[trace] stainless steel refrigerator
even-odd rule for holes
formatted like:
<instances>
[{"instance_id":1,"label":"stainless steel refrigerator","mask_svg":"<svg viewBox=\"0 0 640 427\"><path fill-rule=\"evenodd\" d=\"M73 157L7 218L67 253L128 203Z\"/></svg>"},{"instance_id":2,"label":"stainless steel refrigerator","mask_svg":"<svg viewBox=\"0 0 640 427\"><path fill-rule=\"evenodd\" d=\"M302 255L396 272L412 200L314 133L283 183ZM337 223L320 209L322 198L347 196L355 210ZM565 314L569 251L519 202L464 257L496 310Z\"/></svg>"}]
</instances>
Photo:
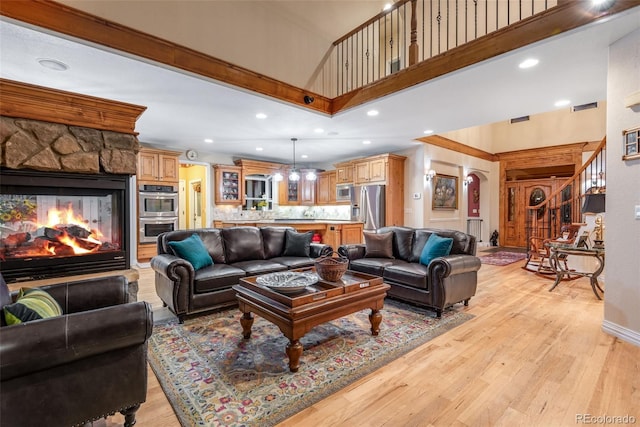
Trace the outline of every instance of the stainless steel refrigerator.
<instances>
[{"instance_id":1,"label":"stainless steel refrigerator","mask_svg":"<svg viewBox=\"0 0 640 427\"><path fill-rule=\"evenodd\" d=\"M364 230L374 230L385 226L385 185L367 185L365 186L355 186L351 196L352 220L356 221L360 221L364 223Z\"/></svg>"}]
</instances>

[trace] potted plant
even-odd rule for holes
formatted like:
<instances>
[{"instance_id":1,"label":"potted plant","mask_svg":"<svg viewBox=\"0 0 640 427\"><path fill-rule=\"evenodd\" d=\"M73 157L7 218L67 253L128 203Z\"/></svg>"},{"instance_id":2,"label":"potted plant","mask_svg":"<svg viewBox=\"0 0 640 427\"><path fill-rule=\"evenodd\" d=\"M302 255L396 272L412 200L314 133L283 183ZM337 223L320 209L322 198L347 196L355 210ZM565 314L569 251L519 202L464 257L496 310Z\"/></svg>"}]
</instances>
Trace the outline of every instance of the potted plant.
<instances>
[{"instance_id":1,"label":"potted plant","mask_svg":"<svg viewBox=\"0 0 640 427\"><path fill-rule=\"evenodd\" d=\"M262 200L257 203L257 207L261 209L262 210L266 210L267 206L268 208L268 202L266 200Z\"/></svg>"}]
</instances>

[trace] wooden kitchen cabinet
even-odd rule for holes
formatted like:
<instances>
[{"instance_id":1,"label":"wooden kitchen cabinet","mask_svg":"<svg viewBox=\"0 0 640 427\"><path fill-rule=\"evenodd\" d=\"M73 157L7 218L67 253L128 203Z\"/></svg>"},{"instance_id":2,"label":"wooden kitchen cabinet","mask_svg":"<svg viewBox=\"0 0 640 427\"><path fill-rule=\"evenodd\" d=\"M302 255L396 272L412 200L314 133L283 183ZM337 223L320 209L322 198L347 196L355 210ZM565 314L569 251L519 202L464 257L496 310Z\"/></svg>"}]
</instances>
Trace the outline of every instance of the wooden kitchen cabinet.
<instances>
[{"instance_id":1,"label":"wooden kitchen cabinet","mask_svg":"<svg viewBox=\"0 0 640 427\"><path fill-rule=\"evenodd\" d=\"M347 244L358 244L363 242L363 223L346 223L342 224L334 223L328 223L326 229L322 234L322 242L331 246L336 252L340 245Z\"/></svg>"},{"instance_id":2,"label":"wooden kitchen cabinet","mask_svg":"<svg viewBox=\"0 0 640 427\"><path fill-rule=\"evenodd\" d=\"M170 151L158 150L143 148L138 152L138 159L137 180L155 183L162 182L168 182L177 183L179 179L179 163L178 161L179 153Z\"/></svg>"},{"instance_id":3,"label":"wooden kitchen cabinet","mask_svg":"<svg viewBox=\"0 0 640 427\"><path fill-rule=\"evenodd\" d=\"M380 156L382 157L366 158L355 163L355 181L356 185L361 184L378 183L386 180L387 175L386 172L387 156Z\"/></svg>"},{"instance_id":4,"label":"wooden kitchen cabinet","mask_svg":"<svg viewBox=\"0 0 640 427\"><path fill-rule=\"evenodd\" d=\"M363 223L355 223L353 224L343 224L341 228L341 234L340 232L341 240L341 244L358 244L363 242Z\"/></svg>"},{"instance_id":5,"label":"wooden kitchen cabinet","mask_svg":"<svg viewBox=\"0 0 640 427\"><path fill-rule=\"evenodd\" d=\"M349 161L349 162L340 163L335 165L336 167L336 184L354 184L354 166L353 162Z\"/></svg>"},{"instance_id":6,"label":"wooden kitchen cabinet","mask_svg":"<svg viewBox=\"0 0 640 427\"><path fill-rule=\"evenodd\" d=\"M355 180L355 185L367 185L372 184L385 185L385 226L399 226L404 225L404 162L406 157L393 154L383 154L381 155L359 159L354 161Z\"/></svg>"},{"instance_id":7,"label":"wooden kitchen cabinet","mask_svg":"<svg viewBox=\"0 0 640 427\"><path fill-rule=\"evenodd\" d=\"M329 171L318 174L317 187L316 203L320 205L336 204L336 179L337 175L336 171Z\"/></svg>"},{"instance_id":8,"label":"wooden kitchen cabinet","mask_svg":"<svg viewBox=\"0 0 640 427\"><path fill-rule=\"evenodd\" d=\"M286 175L283 180L278 183L278 192L279 196L278 201L280 205L300 205L300 194L299 187L300 181L289 181Z\"/></svg>"},{"instance_id":9,"label":"wooden kitchen cabinet","mask_svg":"<svg viewBox=\"0 0 640 427\"><path fill-rule=\"evenodd\" d=\"M305 172L301 172L300 187L300 205L316 205L316 190L317 180L308 180L304 177Z\"/></svg>"},{"instance_id":10,"label":"wooden kitchen cabinet","mask_svg":"<svg viewBox=\"0 0 640 427\"><path fill-rule=\"evenodd\" d=\"M280 182L278 191L279 195L279 205L316 205L316 181L307 180L305 177L305 173L302 169L300 172L301 177L299 181L289 181L288 177L284 177L283 181Z\"/></svg>"},{"instance_id":11,"label":"wooden kitchen cabinet","mask_svg":"<svg viewBox=\"0 0 640 427\"><path fill-rule=\"evenodd\" d=\"M215 203L218 205L239 205L243 204L244 186L244 182L242 174L242 168L238 166L222 165L215 165L213 166L215 173Z\"/></svg>"}]
</instances>

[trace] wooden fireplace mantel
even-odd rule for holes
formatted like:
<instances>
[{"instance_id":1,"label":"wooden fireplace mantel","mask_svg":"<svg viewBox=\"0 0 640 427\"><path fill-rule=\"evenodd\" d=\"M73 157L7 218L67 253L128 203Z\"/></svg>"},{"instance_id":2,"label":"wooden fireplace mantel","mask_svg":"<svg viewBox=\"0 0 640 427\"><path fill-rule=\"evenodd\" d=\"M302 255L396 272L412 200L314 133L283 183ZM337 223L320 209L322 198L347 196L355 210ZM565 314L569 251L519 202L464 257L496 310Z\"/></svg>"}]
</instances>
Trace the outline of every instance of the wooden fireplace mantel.
<instances>
[{"instance_id":1,"label":"wooden fireplace mantel","mask_svg":"<svg viewBox=\"0 0 640 427\"><path fill-rule=\"evenodd\" d=\"M6 79L0 79L0 93L2 93L2 102L0 102L0 115L44 121L137 135L135 128L136 121L147 107L43 87L33 85Z\"/></svg>"}]
</instances>

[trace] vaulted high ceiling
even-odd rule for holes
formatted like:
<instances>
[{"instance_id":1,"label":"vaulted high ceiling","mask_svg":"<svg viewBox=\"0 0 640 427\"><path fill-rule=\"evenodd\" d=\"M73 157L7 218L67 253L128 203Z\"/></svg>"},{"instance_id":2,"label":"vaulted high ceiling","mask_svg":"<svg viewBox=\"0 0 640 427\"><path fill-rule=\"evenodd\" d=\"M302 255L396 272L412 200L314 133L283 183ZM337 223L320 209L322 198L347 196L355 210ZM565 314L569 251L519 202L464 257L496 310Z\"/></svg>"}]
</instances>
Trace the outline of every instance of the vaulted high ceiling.
<instances>
[{"instance_id":1,"label":"vaulted high ceiling","mask_svg":"<svg viewBox=\"0 0 640 427\"><path fill-rule=\"evenodd\" d=\"M0 76L4 78L147 106L147 110L138 122L139 140L157 146L180 150L195 149L209 162L222 155L288 162L291 158L291 137L298 137L298 154L307 154L307 163L318 165L358 156L405 149L414 145L425 129L440 133L553 110L557 98L568 98L575 105L606 99L607 52L609 44L640 27L640 6L613 17L525 47L337 114L333 117L144 60L4 18L0 23ZM309 78L308 63L303 68L296 64L305 48L305 40L269 40L269 16L278 15L281 22L309 32L309 46L330 45L331 41L378 11L379 2L342 1L338 2L271 2L86 2L64 1L70 6L87 8L92 14L133 26L138 22L155 22L158 31L171 23L171 35L182 43L195 34L201 45L215 45L219 51L240 51L242 55L220 58L280 79L289 71L296 75L284 81L302 87ZM198 3L208 3L220 11L211 22L229 22L227 34L213 39L202 37L201 17L189 15ZM37 61L43 58L52 58L68 64L69 70L62 72L43 68ZM278 60L271 61L255 51L265 46L279 47ZM538 67L525 71L518 69L518 63L531 55L541 60ZM245 24L267 18L258 35ZM368 117L365 112L372 108L381 112L377 117ZM254 116L259 112L267 113L268 119L259 120ZM231 3L244 5L235 14ZM169 14L170 10L181 10L178 16ZM171 9L179 3L190 7ZM271 62L280 62L279 66L271 67ZM213 143L203 142L207 138L214 139Z\"/></svg>"}]
</instances>

